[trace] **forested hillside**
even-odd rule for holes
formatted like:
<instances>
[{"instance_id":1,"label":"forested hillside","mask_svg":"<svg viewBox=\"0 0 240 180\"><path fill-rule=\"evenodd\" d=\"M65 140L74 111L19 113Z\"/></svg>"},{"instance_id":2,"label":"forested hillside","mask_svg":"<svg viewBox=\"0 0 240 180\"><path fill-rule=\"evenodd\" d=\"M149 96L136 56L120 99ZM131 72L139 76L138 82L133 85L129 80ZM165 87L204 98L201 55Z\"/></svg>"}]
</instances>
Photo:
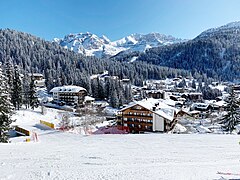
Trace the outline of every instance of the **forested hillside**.
<instances>
[{"instance_id":1,"label":"forested hillside","mask_svg":"<svg viewBox=\"0 0 240 180\"><path fill-rule=\"evenodd\" d=\"M110 98L111 93L105 94L104 97L93 91L100 88L101 84L91 81L90 76L93 74L97 74L107 70L109 71L109 75L114 75L119 77L119 79L125 78L129 78L134 85L143 85L143 81L147 79L160 79L168 77L185 76L191 75L188 71L175 69L153 65L142 62L137 62L131 63L105 59L98 59L94 57L86 57L84 56L65 49L54 43L49 42L28 34L7 29L5 30L0 30L0 60L4 65L7 62L13 62L13 64L18 65L21 73L27 72L32 73L44 73L46 80L46 85L49 91L52 87L56 86L73 84L82 86L86 88L90 94L92 94L97 98ZM122 86L120 83L118 86L116 82L110 82L111 84L116 84L111 89L113 91L117 91L113 94L117 94L119 98ZM106 90L105 86L103 90Z\"/></svg>"},{"instance_id":2,"label":"forested hillside","mask_svg":"<svg viewBox=\"0 0 240 180\"><path fill-rule=\"evenodd\" d=\"M187 42L181 43L149 49L146 53L141 54L138 59L140 61L146 61L146 62L162 66L166 66L180 69L191 70L193 74L199 71L205 73L210 77L219 78L222 80L228 80L232 81L240 79L240 26L237 25L237 23L230 23L230 24L223 26L219 28L211 29L204 32L194 39Z\"/></svg>"}]
</instances>

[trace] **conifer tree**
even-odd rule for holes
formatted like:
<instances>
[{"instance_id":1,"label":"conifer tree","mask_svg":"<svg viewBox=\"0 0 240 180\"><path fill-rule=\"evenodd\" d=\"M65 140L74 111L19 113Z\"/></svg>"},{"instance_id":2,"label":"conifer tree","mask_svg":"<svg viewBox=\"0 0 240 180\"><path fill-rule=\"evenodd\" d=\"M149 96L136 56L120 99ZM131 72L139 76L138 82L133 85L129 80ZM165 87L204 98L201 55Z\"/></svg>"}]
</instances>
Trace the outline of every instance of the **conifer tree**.
<instances>
[{"instance_id":1,"label":"conifer tree","mask_svg":"<svg viewBox=\"0 0 240 180\"><path fill-rule=\"evenodd\" d=\"M9 87L8 91L10 95L11 101L13 104L13 85L14 73L13 64L12 60L10 56L7 56L7 57L5 65L5 70L6 82L8 85L8 89Z\"/></svg>"},{"instance_id":2,"label":"conifer tree","mask_svg":"<svg viewBox=\"0 0 240 180\"><path fill-rule=\"evenodd\" d=\"M195 89L196 89L196 83L194 79L193 78L192 84L192 88Z\"/></svg>"},{"instance_id":3,"label":"conifer tree","mask_svg":"<svg viewBox=\"0 0 240 180\"><path fill-rule=\"evenodd\" d=\"M35 86L33 74L31 76L30 86L29 93L29 97L30 107L34 110L35 107L38 107L39 104L38 99L36 95L36 86Z\"/></svg>"},{"instance_id":4,"label":"conifer tree","mask_svg":"<svg viewBox=\"0 0 240 180\"><path fill-rule=\"evenodd\" d=\"M124 91L125 98L126 102L125 103L127 104L131 102L132 98L131 85L126 85Z\"/></svg>"},{"instance_id":5,"label":"conifer tree","mask_svg":"<svg viewBox=\"0 0 240 180\"><path fill-rule=\"evenodd\" d=\"M29 99L30 84L29 79L26 72L25 71L22 82L23 89L22 93L23 93L22 99L23 97L22 101L26 108L27 109L28 109L30 104Z\"/></svg>"},{"instance_id":6,"label":"conifer tree","mask_svg":"<svg viewBox=\"0 0 240 180\"><path fill-rule=\"evenodd\" d=\"M105 98L104 89L104 85L103 81L99 78L97 79L98 89L98 98L102 100Z\"/></svg>"},{"instance_id":7,"label":"conifer tree","mask_svg":"<svg viewBox=\"0 0 240 180\"><path fill-rule=\"evenodd\" d=\"M22 83L19 71L18 66L15 66L14 69L13 87L12 93L13 91L12 97L12 101L15 108L15 109L19 110L22 104Z\"/></svg>"},{"instance_id":8,"label":"conifer tree","mask_svg":"<svg viewBox=\"0 0 240 180\"><path fill-rule=\"evenodd\" d=\"M8 87L7 80L3 74L1 67L0 68L0 142L8 142L8 131L10 130L10 126L13 121L12 121L11 117L13 113L13 108L8 90Z\"/></svg>"},{"instance_id":9,"label":"conifer tree","mask_svg":"<svg viewBox=\"0 0 240 180\"><path fill-rule=\"evenodd\" d=\"M220 124L222 124L222 128L226 131L230 132L231 133L234 129L236 125L240 123L240 114L239 101L237 100L237 96L234 91L232 87L231 90L231 91L229 96L227 100L227 114L223 116L222 121L221 119Z\"/></svg>"},{"instance_id":10,"label":"conifer tree","mask_svg":"<svg viewBox=\"0 0 240 180\"><path fill-rule=\"evenodd\" d=\"M110 106L112 106L114 108L118 108L119 106L119 100L117 95L117 91L116 90L112 90L114 91L111 91L110 100Z\"/></svg>"}]
</instances>

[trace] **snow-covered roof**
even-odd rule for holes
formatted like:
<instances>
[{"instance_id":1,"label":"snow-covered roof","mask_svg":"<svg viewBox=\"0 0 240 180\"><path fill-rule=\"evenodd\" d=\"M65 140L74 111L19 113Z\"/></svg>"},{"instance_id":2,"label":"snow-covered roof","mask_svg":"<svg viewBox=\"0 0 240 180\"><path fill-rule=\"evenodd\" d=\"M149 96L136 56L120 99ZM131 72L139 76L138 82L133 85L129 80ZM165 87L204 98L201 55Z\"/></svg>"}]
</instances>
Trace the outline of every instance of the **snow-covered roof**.
<instances>
[{"instance_id":1,"label":"snow-covered roof","mask_svg":"<svg viewBox=\"0 0 240 180\"><path fill-rule=\"evenodd\" d=\"M214 104L221 107L223 106L226 106L228 104L224 101L218 101L215 103Z\"/></svg>"},{"instance_id":2,"label":"snow-covered roof","mask_svg":"<svg viewBox=\"0 0 240 180\"><path fill-rule=\"evenodd\" d=\"M171 121L173 120L174 116L174 112L178 112L178 110L177 109L170 106L165 103L164 100L161 99L156 99L150 98L139 101L135 101L131 103L126 107L120 110L123 111L127 109L136 105L139 105L159 115ZM153 111L153 107L156 107L156 109L157 110Z\"/></svg>"},{"instance_id":3,"label":"snow-covered roof","mask_svg":"<svg viewBox=\"0 0 240 180\"><path fill-rule=\"evenodd\" d=\"M208 104L204 103L194 103L193 102L192 107L196 107L207 108L208 106Z\"/></svg>"},{"instance_id":4,"label":"snow-covered roof","mask_svg":"<svg viewBox=\"0 0 240 180\"><path fill-rule=\"evenodd\" d=\"M198 114L202 112L195 110L194 110L193 111L189 111L188 114Z\"/></svg>"},{"instance_id":5,"label":"snow-covered roof","mask_svg":"<svg viewBox=\"0 0 240 180\"><path fill-rule=\"evenodd\" d=\"M36 77L36 76L41 77L43 77L43 74L37 73L30 73L27 75L31 76L32 76L32 75Z\"/></svg>"},{"instance_id":6,"label":"snow-covered roof","mask_svg":"<svg viewBox=\"0 0 240 180\"><path fill-rule=\"evenodd\" d=\"M50 92L54 93L52 92L75 92L84 91L88 91L84 88L79 86L75 86L71 85L72 86L68 86L54 87Z\"/></svg>"},{"instance_id":7,"label":"snow-covered roof","mask_svg":"<svg viewBox=\"0 0 240 180\"><path fill-rule=\"evenodd\" d=\"M185 93L183 94L196 95L202 95L202 93L198 92L192 92L190 93Z\"/></svg>"},{"instance_id":8,"label":"snow-covered roof","mask_svg":"<svg viewBox=\"0 0 240 180\"><path fill-rule=\"evenodd\" d=\"M174 118L174 112L176 112L172 109L160 109L156 111L153 113L157 113L156 114L161 116L168 120L172 121Z\"/></svg>"},{"instance_id":9,"label":"snow-covered roof","mask_svg":"<svg viewBox=\"0 0 240 180\"><path fill-rule=\"evenodd\" d=\"M85 96L85 101L95 101L95 98L89 96Z\"/></svg>"}]
</instances>

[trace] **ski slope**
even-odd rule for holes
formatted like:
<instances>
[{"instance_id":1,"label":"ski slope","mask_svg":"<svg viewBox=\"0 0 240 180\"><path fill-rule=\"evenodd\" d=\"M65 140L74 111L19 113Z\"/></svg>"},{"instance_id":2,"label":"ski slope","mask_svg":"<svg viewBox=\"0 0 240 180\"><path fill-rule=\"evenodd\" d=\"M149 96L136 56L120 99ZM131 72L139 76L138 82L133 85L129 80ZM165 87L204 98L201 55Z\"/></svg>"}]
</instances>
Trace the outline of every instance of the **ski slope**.
<instances>
[{"instance_id":1,"label":"ski slope","mask_svg":"<svg viewBox=\"0 0 240 180\"><path fill-rule=\"evenodd\" d=\"M186 180L191 179L195 180L220 179L222 175L217 174L218 171L225 172L240 173L240 148L239 143L240 137L233 135L219 135L207 134L185 135L163 134L123 135L94 135L86 136L52 130L42 130L39 136L39 142L0 144L0 179L20 179L25 180L36 179L79 179L83 180L96 179L143 179ZM240 177L231 176L236 179ZM224 177L230 178L229 175Z\"/></svg>"},{"instance_id":2,"label":"ski slope","mask_svg":"<svg viewBox=\"0 0 240 180\"><path fill-rule=\"evenodd\" d=\"M149 179L178 180L186 180L190 179L195 180L220 179L224 177L228 179L240 179L237 175L223 175L226 173L240 174L240 136L235 135L203 134L159 134L155 133L145 134L109 135L84 135L72 132L64 132L52 129L39 125L39 120L46 120L50 122L56 122L60 117L61 111L47 108L45 115L42 115L40 109L32 110L23 110L17 111L13 117L17 121L12 125L17 125L28 128L38 134L39 142L23 142L27 137L10 138L12 143L6 144L0 144L0 180L47 180L51 179L58 180L67 179L71 180L78 179L84 180L117 179L121 180L130 179L135 179L142 180ZM217 172L223 172L223 174L217 174Z\"/></svg>"}]
</instances>

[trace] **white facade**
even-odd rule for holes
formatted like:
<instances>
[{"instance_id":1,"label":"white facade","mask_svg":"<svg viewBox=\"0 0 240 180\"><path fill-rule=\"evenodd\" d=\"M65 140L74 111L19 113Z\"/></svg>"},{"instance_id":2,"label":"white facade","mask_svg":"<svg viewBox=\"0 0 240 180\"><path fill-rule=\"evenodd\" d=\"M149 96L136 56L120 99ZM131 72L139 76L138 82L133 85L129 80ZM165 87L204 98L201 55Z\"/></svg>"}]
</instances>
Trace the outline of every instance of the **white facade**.
<instances>
[{"instance_id":1,"label":"white facade","mask_svg":"<svg viewBox=\"0 0 240 180\"><path fill-rule=\"evenodd\" d=\"M58 100L66 102L67 104L74 105L72 104L79 105L83 105L85 96L87 95L87 93L86 89L83 88L78 86L63 86L61 87L57 87L53 88L50 92L54 93L53 94L53 98L54 100Z\"/></svg>"},{"instance_id":2,"label":"white facade","mask_svg":"<svg viewBox=\"0 0 240 180\"><path fill-rule=\"evenodd\" d=\"M153 131L158 131L163 132L164 130L164 118L155 113L153 115Z\"/></svg>"}]
</instances>

